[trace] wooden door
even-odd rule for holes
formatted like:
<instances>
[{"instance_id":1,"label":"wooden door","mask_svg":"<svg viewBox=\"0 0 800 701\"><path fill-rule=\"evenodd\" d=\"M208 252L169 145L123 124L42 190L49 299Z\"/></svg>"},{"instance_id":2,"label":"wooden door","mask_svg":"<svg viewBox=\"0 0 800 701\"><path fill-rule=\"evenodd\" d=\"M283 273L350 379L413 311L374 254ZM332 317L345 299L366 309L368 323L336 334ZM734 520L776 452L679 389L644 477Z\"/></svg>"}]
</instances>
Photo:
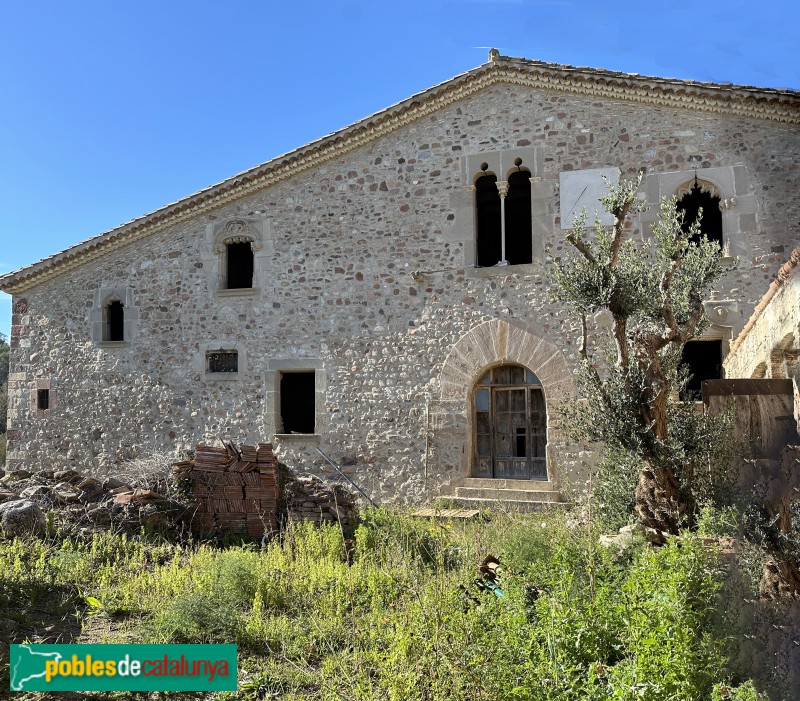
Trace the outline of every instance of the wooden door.
<instances>
[{"instance_id":1,"label":"wooden door","mask_svg":"<svg viewBox=\"0 0 800 701\"><path fill-rule=\"evenodd\" d=\"M472 475L478 477L547 480L546 453L546 409L544 395L535 375L520 366L502 366L486 373L477 386L475 401L475 446Z\"/></svg>"}]
</instances>

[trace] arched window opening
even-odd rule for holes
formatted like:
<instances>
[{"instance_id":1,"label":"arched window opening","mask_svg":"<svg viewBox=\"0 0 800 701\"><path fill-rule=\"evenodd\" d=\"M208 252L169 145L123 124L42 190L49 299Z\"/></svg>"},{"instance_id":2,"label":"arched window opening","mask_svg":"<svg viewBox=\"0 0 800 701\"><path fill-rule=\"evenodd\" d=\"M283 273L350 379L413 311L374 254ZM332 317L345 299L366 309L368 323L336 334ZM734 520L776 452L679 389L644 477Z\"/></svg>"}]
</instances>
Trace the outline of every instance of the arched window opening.
<instances>
[{"instance_id":1,"label":"arched window opening","mask_svg":"<svg viewBox=\"0 0 800 701\"><path fill-rule=\"evenodd\" d=\"M702 208L702 218L700 222L700 236L691 237L690 243L698 243L702 235L706 237L711 241L715 241L722 249L723 245L722 234L722 213L720 207L720 197L702 188L700 183L696 178L693 186L677 203L677 210L684 213L683 230L687 232L692 224L697 220L700 208Z\"/></svg>"},{"instance_id":2,"label":"arched window opening","mask_svg":"<svg viewBox=\"0 0 800 701\"><path fill-rule=\"evenodd\" d=\"M105 309L105 341L124 341L124 306L121 301L116 300L109 303Z\"/></svg>"},{"instance_id":3,"label":"arched window opening","mask_svg":"<svg viewBox=\"0 0 800 701\"><path fill-rule=\"evenodd\" d=\"M508 179L509 188L505 204L506 234L506 258L509 264L527 264L532 263L532 235L530 171L519 170L511 174Z\"/></svg>"},{"instance_id":4,"label":"arched window opening","mask_svg":"<svg viewBox=\"0 0 800 701\"><path fill-rule=\"evenodd\" d=\"M546 452L547 436L547 419L545 399L541 384L534 373L519 365L508 364L490 369L479 380L476 387L474 409L475 442L474 477L518 479L547 480Z\"/></svg>"},{"instance_id":5,"label":"arched window opening","mask_svg":"<svg viewBox=\"0 0 800 701\"><path fill-rule=\"evenodd\" d=\"M501 208L500 195L496 185L497 177L493 175L483 175L475 181L476 195L477 227L477 255L476 264L480 267L487 267L496 265L502 259L501 250Z\"/></svg>"},{"instance_id":6,"label":"arched window opening","mask_svg":"<svg viewBox=\"0 0 800 701\"><path fill-rule=\"evenodd\" d=\"M226 285L227 289L235 289L252 288L253 284L254 260L252 246L250 241L238 241L226 243Z\"/></svg>"}]
</instances>

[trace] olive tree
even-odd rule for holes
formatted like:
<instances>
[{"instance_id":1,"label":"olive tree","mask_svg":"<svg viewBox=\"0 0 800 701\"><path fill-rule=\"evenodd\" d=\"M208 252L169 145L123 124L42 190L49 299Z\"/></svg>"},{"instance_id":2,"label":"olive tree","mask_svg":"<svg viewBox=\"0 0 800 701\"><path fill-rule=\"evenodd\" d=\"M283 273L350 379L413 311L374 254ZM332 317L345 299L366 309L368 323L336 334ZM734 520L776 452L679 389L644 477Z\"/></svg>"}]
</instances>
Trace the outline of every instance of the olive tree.
<instances>
[{"instance_id":1,"label":"olive tree","mask_svg":"<svg viewBox=\"0 0 800 701\"><path fill-rule=\"evenodd\" d=\"M699 219L686 228L674 198L665 198L651 235L635 232L630 219L640 206L637 194L640 181L623 181L618 185L608 184L608 194L601 199L602 205L613 217L612 226L603 226L599 219L589 228L586 213L577 219L566 238L573 252L555 265L555 296L581 318L582 333L579 351L581 364L580 385L585 402L577 409L575 417L587 438L604 442L609 450L636 460L635 511L645 525L673 534L692 521L695 512L699 465L707 460L717 427L713 419L696 413L693 403L679 402L679 391L688 378L680 363L682 346L701 332L705 319L703 302L714 282L724 274L718 244L700 236ZM605 314L607 332L594 321Z\"/></svg>"}]
</instances>

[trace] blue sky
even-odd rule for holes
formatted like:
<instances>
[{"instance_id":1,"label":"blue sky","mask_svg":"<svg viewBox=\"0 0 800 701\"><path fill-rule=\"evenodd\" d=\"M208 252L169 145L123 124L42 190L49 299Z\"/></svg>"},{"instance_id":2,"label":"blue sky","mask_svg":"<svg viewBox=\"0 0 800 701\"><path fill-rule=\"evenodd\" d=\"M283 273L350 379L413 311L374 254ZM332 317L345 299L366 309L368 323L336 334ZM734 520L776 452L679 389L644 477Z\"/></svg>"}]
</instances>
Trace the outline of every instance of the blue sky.
<instances>
[{"instance_id":1,"label":"blue sky","mask_svg":"<svg viewBox=\"0 0 800 701\"><path fill-rule=\"evenodd\" d=\"M676 78L800 89L799 39L800 11L796 2L673 0L667 3L567 0L473 0L377 2L281 2L230 0L225 3L173 0L42 2L4 1L0 11L0 273L22 267L328 133L486 61L488 47L496 46L505 55ZM9 334L10 297L0 294L0 332Z\"/></svg>"}]
</instances>

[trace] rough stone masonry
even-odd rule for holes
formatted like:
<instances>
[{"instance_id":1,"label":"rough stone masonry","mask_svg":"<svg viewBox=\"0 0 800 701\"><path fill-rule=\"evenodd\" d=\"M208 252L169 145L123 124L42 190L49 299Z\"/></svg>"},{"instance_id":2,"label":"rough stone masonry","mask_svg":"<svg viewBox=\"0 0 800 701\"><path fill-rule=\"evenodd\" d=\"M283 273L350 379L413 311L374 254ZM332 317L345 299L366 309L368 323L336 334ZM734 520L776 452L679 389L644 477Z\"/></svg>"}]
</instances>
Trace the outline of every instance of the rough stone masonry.
<instances>
[{"instance_id":1,"label":"rough stone masonry","mask_svg":"<svg viewBox=\"0 0 800 701\"><path fill-rule=\"evenodd\" d=\"M296 470L315 472L324 463L316 447L339 463L376 501L418 502L448 493L476 474L482 436L489 436L494 460L506 438L524 454L524 433L507 436L496 422L482 434L477 382L491 368L516 364L533 373L546 402L546 480L557 488L582 485L591 449L567 442L560 423L560 406L578 398L573 380L578 322L551 300L548 270L568 250L563 238L575 206L597 208L596 198L584 198L601 172L632 178L646 168L641 195L652 208L663 195L683 194L696 180L719 200L725 260L740 259L708 301L708 339L721 340L723 352L797 240L800 99L792 92L640 77L494 56L491 61L337 133L1 279L1 288L13 294L8 465L107 471L143 451L165 451L176 456L199 443L272 441L279 459ZM520 170L530 175L530 262L475 268L478 234L476 179L492 174L505 184ZM230 268L239 255L253 269L251 286L230 286ZM648 236L653 210L636 219L634 235ZM311 430L285 430L296 414Z\"/></svg>"}]
</instances>

